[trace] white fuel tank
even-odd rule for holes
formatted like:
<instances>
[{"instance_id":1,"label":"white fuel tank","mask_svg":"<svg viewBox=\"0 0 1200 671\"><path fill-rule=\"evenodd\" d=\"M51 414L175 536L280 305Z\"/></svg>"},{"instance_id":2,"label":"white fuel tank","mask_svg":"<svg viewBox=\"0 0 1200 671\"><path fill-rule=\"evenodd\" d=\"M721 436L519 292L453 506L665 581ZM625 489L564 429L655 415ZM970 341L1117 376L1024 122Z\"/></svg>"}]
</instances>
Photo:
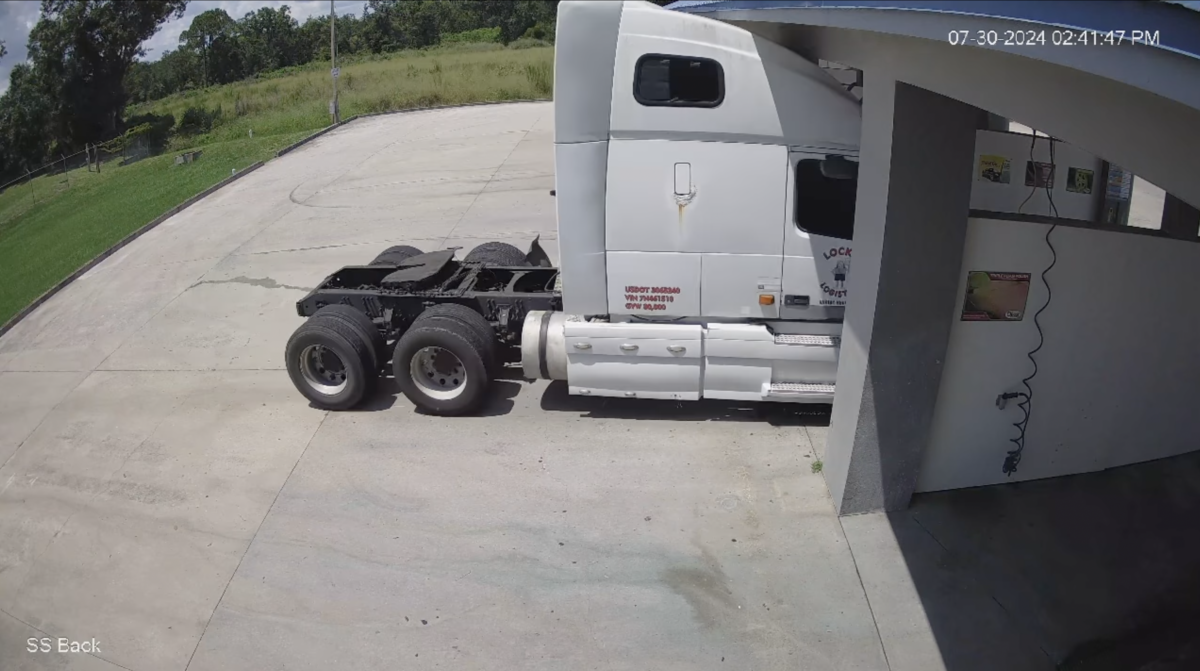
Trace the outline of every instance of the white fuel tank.
<instances>
[{"instance_id":1,"label":"white fuel tank","mask_svg":"<svg viewBox=\"0 0 1200 671\"><path fill-rule=\"evenodd\" d=\"M564 330L564 325L570 315L561 312L533 311L527 314L522 328L521 349L521 359L524 376L529 379L568 380L568 366Z\"/></svg>"}]
</instances>

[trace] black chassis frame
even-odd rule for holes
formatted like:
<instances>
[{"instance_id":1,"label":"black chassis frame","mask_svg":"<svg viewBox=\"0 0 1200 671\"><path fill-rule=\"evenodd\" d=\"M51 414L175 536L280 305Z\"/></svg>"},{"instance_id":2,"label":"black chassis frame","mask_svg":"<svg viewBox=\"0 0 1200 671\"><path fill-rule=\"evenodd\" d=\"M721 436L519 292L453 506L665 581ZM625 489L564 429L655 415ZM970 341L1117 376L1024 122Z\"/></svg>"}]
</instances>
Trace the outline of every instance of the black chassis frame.
<instances>
[{"instance_id":1,"label":"black chassis frame","mask_svg":"<svg viewBox=\"0 0 1200 671\"><path fill-rule=\"evenodd\" d=\"M347 266L329 276L316 288L297 302L297 313L303 317L310 317L325 305L338 304L350 305L370 317L388 340L398 340L417 317L428 308L438 304L456 303L475 310L493 325L498 342L519 347L524 317L530 310L562 311L561 292L555 288L559 270L552 267L515 267L463 262L451 259L435 276L413 288L384 287L384 278L396 271L397 266Z\"/></svg>"}]
</instances>

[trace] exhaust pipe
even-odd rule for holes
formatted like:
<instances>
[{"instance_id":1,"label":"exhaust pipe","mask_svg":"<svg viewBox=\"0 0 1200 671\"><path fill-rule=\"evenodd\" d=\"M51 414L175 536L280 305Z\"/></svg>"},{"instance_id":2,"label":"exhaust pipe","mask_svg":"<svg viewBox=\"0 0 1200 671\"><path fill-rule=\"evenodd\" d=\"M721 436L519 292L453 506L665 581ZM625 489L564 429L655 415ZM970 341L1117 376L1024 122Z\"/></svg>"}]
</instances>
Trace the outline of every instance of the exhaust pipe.
<instances>
[{"instance_id":1,"label":"exhaust pipe","mask_svg":"<svg viewBox=\"0 0 1200 671\"><path fill-rule=\"evenodd\" d=\"M524 376L529 379L567 380L567 356L565 342L564 326L567 317L564 313L555 311L531 311L525 317L521 338L521 358Z\"/></svg>"}]
</instances>

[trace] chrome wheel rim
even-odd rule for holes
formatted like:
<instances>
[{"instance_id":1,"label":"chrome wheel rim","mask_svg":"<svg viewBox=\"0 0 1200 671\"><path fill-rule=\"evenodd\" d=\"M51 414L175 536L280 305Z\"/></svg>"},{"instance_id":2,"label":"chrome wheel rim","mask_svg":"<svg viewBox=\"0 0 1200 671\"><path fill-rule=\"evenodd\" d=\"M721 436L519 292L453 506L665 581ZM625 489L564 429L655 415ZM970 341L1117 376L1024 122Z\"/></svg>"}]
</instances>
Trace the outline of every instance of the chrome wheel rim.
<instances>
[{"instance_id":1,"label":"chrome wheel rim","mask_svg":"<svg viewBox=\"0 0 1200 671\"><path fill-rule=\"evenodd\" d=\"M310 345L303 350L300 355L300 367L304 380L312 390L320 394L328 396L336 395L345 389L347 385L347 371L345 365L334 351L322 345Z\"/></svg>"},{"instance_id":2,"label":"chrome wheel rim","mask_svg":"<svg viewBox=\"0 0 1200 671\"><path fill-rule=\"evenodd\" d=\"M461 395L466 387L467 373L461 360L452 352L444 348L429 345L417 351L410 361L410 375L417 387L429 397L440 400L451 400Z\"/></svg>"}]
</instances>

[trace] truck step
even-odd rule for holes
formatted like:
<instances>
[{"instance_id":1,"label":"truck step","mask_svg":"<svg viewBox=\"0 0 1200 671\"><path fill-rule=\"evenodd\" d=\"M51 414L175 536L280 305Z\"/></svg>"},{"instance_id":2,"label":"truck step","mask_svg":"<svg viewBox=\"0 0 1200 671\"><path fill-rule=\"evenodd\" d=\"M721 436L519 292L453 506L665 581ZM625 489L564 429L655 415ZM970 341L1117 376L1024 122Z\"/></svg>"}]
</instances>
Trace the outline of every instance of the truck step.
<instances>
[{"instance_id":1,"label":"truck step","mask_svg":"<svg viewBox=\"0 0 1200 671\"><path fill-rule=\"evenodd\" d=\"M765 395L769 397L829 397L831 400L835 393L835 384L829 383L797 383L775 382L769 384L765 390Z\"/></svg>"},{"instance_id":2,"label":"truck step","mask_svg":"<svg viewBox=\"0 0 1200 671\"><path fill-rule=\"evenodd\" d=\"M786 334L776 334L773 342L777 345L796 345L822 347L840 347L840 336L818 335Z\"/></svg>"}]
</instances>

